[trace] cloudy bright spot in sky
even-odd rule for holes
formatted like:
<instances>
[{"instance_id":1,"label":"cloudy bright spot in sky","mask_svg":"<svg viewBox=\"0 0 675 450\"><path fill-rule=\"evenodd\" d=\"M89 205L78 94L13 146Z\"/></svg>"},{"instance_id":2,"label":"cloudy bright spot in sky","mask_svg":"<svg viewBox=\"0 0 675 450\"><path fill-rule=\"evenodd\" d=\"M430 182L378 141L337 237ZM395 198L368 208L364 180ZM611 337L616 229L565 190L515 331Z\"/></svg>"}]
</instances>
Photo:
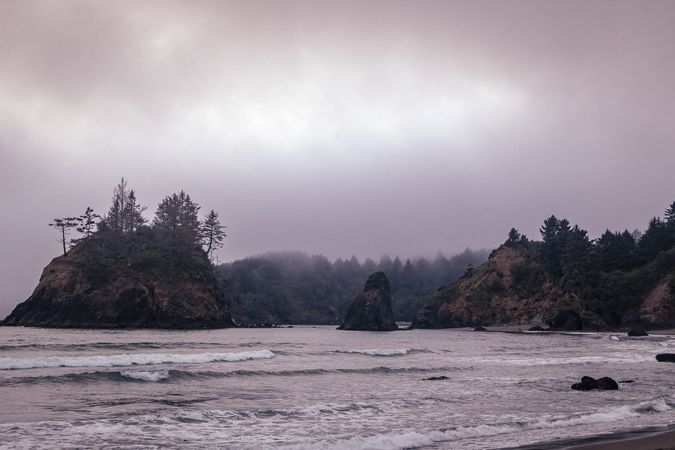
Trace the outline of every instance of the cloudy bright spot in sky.
<instances>
[{"instance_id":1,"label":"cloudy bright spot in sky","mask_svg":"<svg viewBox=\"0 0 675 450\"><path fill-rule=\"evenodd\" d=\"M432 255L440 250L449 255L467 248L495 248L513 225L534 238L543 219L553 213L588 229L592 238L606 229L645 228L647 218L659 214L674 199L675 77L675 5L668 1L504 1L383 1L183 2L9 1L0 2L0 203L2 208L0 314L28 296L40 271L59 250L53 231L45 225L55 217L80 214L88 206L106 212L113 185L125 176L151 214L163 196L184 188L204 209L218 210L229 234L219 259L226 261L268 251L287 249L326 254L329 258Z\"/></svg>"}]
</instances>

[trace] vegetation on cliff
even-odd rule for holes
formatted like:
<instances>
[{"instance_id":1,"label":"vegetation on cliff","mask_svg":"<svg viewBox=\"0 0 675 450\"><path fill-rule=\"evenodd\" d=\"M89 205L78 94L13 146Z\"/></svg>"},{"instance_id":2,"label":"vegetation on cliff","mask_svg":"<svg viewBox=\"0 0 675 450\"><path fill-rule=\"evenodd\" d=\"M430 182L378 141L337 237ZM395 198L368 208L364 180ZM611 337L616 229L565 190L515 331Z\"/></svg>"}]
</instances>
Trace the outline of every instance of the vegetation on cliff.
<instances>
[{"instance_id":1,"label":"vegetation on cliff","mask_svg":"<svg viewBox=\"0 0 675 450\"><path fill-rule=\"evenodd\" d=\"M443 287L419 310L414 326L431 328L533 322L558 328L606 329L641 324L650 327L675 325L675 201L666 210L664 218L652 218L645 232L633 231L613 232L608 230L595 240L590 240L586 231L564 219L552 216L545 220L541 230L542 241L531 241L512 228L506 242L491 254L487 262L474 270L469 270L455 283Z\"/></svg>"}]
</instances>

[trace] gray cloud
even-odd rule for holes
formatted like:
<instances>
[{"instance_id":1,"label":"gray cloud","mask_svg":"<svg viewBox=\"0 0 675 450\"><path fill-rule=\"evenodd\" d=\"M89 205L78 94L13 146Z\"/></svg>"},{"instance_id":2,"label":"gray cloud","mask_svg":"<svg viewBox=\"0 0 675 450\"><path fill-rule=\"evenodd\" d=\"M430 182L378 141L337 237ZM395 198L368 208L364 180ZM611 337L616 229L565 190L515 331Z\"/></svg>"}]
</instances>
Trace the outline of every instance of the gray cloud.
<instances>
[{"instance_id":1,"label":"gray cloud","mask_svg":"<svg viewBox=\"0 0 675 450\"><path fill-rule=\"evenodd\" d=\"M675 88L675 5L668 1L509 1L231 2L213 1L102 2L84 1L0 2L0 199L4 219L0 225L0 316L29 294L42 268L59 249L46 223L54 217L78 213L88 205L104 212L114 183L124 174L151 210L168 193L184 188L204 207L220 210L230 235L220 257L227 260L269 250L296 249L336 256L416 255L498 245L511 225L535 237L541 220L552 212L588 228L594 237L606 228L641 228L673 199Z\"/></svg>"}]
</instances>

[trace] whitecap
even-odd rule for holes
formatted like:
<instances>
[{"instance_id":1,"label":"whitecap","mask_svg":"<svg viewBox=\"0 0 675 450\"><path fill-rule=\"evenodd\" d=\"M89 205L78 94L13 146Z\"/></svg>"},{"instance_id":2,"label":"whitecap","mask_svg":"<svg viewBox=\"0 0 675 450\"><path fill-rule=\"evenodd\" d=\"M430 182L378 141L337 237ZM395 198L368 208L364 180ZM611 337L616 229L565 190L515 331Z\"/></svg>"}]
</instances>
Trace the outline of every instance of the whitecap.
<instances>
[{"instance_id":1,"label":"whitecap","mask_svg":"<svg viewBox=\"0 0 675 450\"><path fill-rule=\"evenodd\" d=\"M182 353L158 353L78 356L49 356L29 358L0 358L0 370L60 367L109 367L139 365L176 364L200 364L214 362L232 362L256 359L267 359L276 356L269 349L255 351L230 353L200 353L196 354Z\"/></svg>"},{"instance_id":2,"label":"whitecap","mask_svg":"<svg viewBox=\"0 0 675 450\"><path fill-rule=\"evenodd\" d=\"M168 370L161 370L157 371L121 371L120 374L123 377L141 381L154 382L158 382L166 379L170 376Z\"/></svg>"},{"instance_id":3,"label":"whitecap","mask_svg":"<svg viewBox=\"0 0 675 450\"><path fill-rule=\"evenodd\" d=\"M404 348L394 348L390 349L357 349L353 350L339 351L342 353L349 353L362 354L372 356L396 356L407 355L411 350Z\"/></svg>"},{"instance_id":4,"label":"whitecap","mask_svg":"<svg viewBox=\"0 0 675 450\"><path fill-rule=\"evenodd\" d=\"M553 417L529 422L494 424L484 424L460 427L444 430L436 430L425 433L413 431L397 434L385 434L370 436L356 436L349 438L297 443L282 447L287 450L316 449L369 449L376 450L413 448L431 446L441 442L456 441L461 439L486 437L526 430L536 430L560 428L599 423L612 423L623 420L637 417L643 414L660 413L668 411L672 409L667 401L661 398L634 405L626 405L602 409L592 412L560 417Z\"/></svg>"}]
</instances>

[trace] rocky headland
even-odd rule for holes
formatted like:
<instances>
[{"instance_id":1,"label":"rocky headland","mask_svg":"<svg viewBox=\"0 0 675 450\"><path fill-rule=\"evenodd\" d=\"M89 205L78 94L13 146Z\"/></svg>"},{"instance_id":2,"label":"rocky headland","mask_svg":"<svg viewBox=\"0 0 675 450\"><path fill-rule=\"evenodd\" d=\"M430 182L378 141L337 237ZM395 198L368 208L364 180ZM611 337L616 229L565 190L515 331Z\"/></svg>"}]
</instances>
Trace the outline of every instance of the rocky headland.
<instances>
[{"instance_id":1,"label":"rocky headland","mask_svg":"<svg viewBox=\"0 0 675 450\"><path fill-rule=\"evenodd\" d=\"M662 252L651 260L628 270L605 272L599 271L566 277L551 273L542 261L540 249L533 245L511 244L506 243L492 252L487 262L474 269L470 269L458 281L440 288L434 296L426 301L413 324L413 328L442 328L496 325L534 325L539 329L562 330L588 330L629 329L637 326L647 328L668 328L675 325L675 248Z\"/></svg>"}]
</instances>

